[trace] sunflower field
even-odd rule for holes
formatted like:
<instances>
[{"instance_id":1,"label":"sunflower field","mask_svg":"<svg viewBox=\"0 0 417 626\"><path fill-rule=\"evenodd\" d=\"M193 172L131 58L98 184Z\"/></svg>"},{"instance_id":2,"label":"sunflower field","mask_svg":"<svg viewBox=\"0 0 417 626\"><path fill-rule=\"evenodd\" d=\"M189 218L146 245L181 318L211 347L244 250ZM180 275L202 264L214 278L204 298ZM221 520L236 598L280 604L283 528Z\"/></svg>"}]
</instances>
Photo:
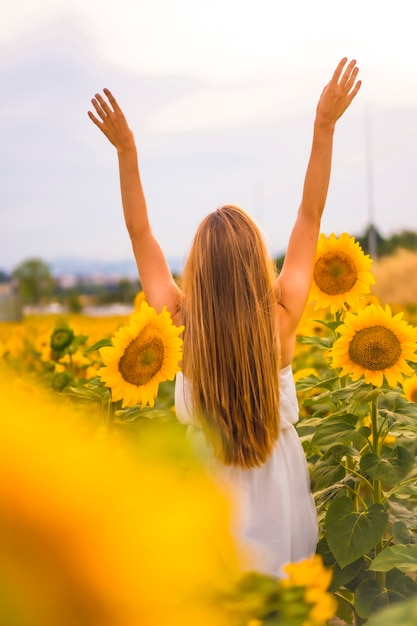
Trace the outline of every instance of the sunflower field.
<instances>
[{"instance_id":1,"label":"sunflower field","mask_svg":"<svg viewBox=\"0 0 417 626\"><path fill-rule=\"evenodd\" d=\"M242 573L237 549L229 532L229 502L214 486L186 443L185 427L176 420L174 408L174 378L181 365L182 327L176 328L165 310L158 316L139 293L131 317L88 318L82 315L26 317L21 323L0 322L0 370L1 410L0 431L0 622L9 626L108 625L324 626L328 624L411 626L417 624L417 333L415 308L381 304L373 293L372 261L350 235L320 236L310 300L299 328L293 368L300 408L298 431L307 457L319 519L320 537L315 558L286 565L287 578L280 580L255 572Z\"/></svg>"}]
</instances>

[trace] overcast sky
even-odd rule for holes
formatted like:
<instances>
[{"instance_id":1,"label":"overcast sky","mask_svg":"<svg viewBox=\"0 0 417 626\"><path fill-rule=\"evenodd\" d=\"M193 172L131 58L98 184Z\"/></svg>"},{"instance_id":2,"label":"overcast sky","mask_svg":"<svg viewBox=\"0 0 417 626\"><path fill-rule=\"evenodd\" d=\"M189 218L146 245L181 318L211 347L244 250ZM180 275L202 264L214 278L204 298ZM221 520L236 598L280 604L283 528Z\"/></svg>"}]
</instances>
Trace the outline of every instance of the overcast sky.
<instances>
[{"instance_id":1,"label":"overcast sky","mask_svg":"<svg viewBox=\"0 0 417 626\"><path fill-rule=\"evenodd\" d=\"M347 4L330 0L125 0L73 0L69 3L52 0L1 0L0 43L0 77L3 92L0 104L0 269L10 270L25 258L36 256L50 262L58 258L123 260L132 256L121 216L115 152L86 117L92 95L106 85L112 89L124 108L137 139L146 195L154 229L169 257L184 258L199 220L208 212L227 201L242 204L263 225L272 254L281 254L285 247L300 198L317 99L341 57L357 58L363 86L355 102L339 124L336 132L333 173L322 231L362 234L372 216L384 236L404 229L417 230L417 143L417 48L413 0L351 0Z\"/></svg>"}]
</instances>

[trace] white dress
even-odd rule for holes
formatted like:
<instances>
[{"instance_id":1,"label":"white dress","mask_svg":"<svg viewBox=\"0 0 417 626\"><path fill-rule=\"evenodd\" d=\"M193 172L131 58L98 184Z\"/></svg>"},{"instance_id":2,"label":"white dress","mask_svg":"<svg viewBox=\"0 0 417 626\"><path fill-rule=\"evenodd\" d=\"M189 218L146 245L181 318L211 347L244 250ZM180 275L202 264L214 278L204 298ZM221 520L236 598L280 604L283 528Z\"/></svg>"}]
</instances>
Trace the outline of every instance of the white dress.
<instances>
[{"instance_id":1,"label":"white dress","mask_svg":"<svg viewBox=\"0 0 417 626\"><path fill-rule=\"evenodd\" d=\"M208 463L209 471L215 481L225 488L235 505L233 511L232 532L242 549L244 569L257 571L279 577L283 575L281 568L286 563L299 561L313 555L317 546L318 530L316 510L311 491L306 459L298 434L294 427L299 418L299 410L291 364L280 371L279 377L280 391L280 416L281 430L271 455L263 466L251 469L223 465L212 457L203 433L192 418L189 382L181 372L177 374L175 389L175 407L179 421L188 425L188 436L200 455L204 454Z\"/></svg>"}]
</instances>

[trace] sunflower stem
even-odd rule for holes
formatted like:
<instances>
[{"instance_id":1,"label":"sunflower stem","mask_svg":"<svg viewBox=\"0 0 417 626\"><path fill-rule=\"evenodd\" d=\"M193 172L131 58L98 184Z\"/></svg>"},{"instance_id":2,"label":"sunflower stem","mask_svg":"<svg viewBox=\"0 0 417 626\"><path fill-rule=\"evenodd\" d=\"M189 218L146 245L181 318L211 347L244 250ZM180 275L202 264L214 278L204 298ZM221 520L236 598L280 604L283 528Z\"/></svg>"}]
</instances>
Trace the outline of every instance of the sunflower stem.
<instances>
[{"instance_id":1,"label":"sunflower stem","mask_svg":"<svg viewBox=\"0 0 417 626\"><path fill-rule=\"evenodd\" d=\"M377 396L373 396L371 403L371 428L372 448L375 455L379 456L380 452L379 440L378 419L378 413Z\"/></svg>"},{"instance_id":2,"label":"sunflower stem","mask_svg":"<svg viewBox=\"0 0 417 626\"><path fill-rule=\"evenodd\" d=\"M346 471L360 479L361 483L366 485L371 492L373 492L373 484L364 476L360 472L356 471L354 466L355 462L351 457L346 457L346 465L341 464L341 466L345 468ZM364 499L360 498L359 493L357 494L361 501L365 506Z\"/></svg>"},{"instance_id":3,"label":"sunflower stem","mask_svg":"<svg viewBox=\"0 0 417 626\"><path fill-rule=\"evenodd\" d=\"M378 427L378 401L377 396L373 396L371 403L371 430L372 448L375 455L379 457L380 453L380 444L379 437L380 433ZM380 480L373 478L373 501L377 504L382 504L382 485ZM385 588L385 572L375 572L376 578L382 590ZM375 557L383 550L383 540L381 539L375 547Z\"/></svg>"},{"instance_id":4,"label":"sunflower stem","mask_svg":"<svg viewBox=\"0 0 417 626\"><path fill-rule=\"evenodd\" d=\"M377 398L376 396L372 398L371 405L371 432L372 448L375 455L379 458L380 452L379 432L378 427L378 409ZM382 502L382 486L380 480L373 478L373 499L374 503L381 504Z\"/></svg>"}]
</instances>

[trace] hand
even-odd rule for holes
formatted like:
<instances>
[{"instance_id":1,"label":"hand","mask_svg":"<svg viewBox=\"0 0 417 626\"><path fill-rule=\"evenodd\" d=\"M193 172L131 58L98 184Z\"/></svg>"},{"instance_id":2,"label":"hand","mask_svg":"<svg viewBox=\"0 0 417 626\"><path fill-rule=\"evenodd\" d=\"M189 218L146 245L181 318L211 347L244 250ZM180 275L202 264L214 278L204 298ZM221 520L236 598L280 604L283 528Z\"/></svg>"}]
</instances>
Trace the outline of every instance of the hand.
<instances>
[{"instance_id":1,"label":"hand","mask_svg":"<svg viewBox=\"0 0 417 626\"><path fill-rule=\"evenodd\" d=\"M348 58L343 58L338 65L334 73L332 78L321 94L317 108L316 117L316 122L334 126L336 122L343 114L359 91L361 84L360 80L356 81L359 70L355 60L350 61L345 70L343 71Z\"/></svg>"},{"instance_id":2,"label":"hand","mask_svg":"<svg viewBox=\"0 0 417 626\"><path fill-rule=\"evenodd\" d=\"M105 88L103 91L109 101L110 106L100 94L96 94L91 101L98 116L98 118L89 110L88 115L92 121L103 133L107 138L116 148L119 152L125 149L135 147L133 134L128 125L124 115L116 100L109 89Z\"/></svg>"}]
</instances>

